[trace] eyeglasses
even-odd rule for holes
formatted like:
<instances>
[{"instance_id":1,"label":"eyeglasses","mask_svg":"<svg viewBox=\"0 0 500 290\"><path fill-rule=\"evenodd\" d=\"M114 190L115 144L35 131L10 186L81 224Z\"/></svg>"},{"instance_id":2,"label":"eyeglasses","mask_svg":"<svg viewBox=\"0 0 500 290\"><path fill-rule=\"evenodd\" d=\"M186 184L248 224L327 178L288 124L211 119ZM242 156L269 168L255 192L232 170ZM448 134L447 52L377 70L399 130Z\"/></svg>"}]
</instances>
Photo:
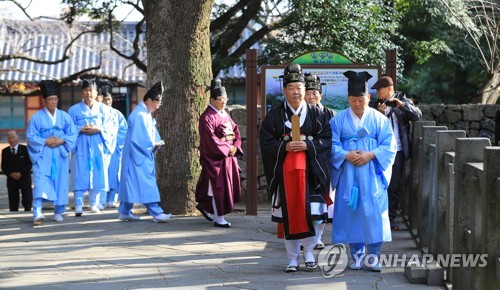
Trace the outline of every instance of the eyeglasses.
<instances>
[{"instance_id":1,"label":"eyeglasses","mask_svg":"<svg viewBox=\"0 0 500 290\"><path fill-rule=\"evenodd\" d=\"M44 99L47 101L45 102L57 102L58 100L58 98L56 97L48 97Z\"/></svg>"}]
</instances>

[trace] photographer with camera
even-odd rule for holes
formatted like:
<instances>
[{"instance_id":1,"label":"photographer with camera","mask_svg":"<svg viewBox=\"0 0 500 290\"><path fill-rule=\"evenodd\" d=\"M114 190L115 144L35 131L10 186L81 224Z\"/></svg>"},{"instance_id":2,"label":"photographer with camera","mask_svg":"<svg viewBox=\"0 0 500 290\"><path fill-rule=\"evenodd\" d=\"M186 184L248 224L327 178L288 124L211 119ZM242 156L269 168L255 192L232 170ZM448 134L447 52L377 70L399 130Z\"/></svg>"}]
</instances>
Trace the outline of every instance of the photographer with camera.
<instances>
[{"instance_id":1,"label":"photographer with camera","mask_svg":"<svg viewBox=\"0 0 500 290\"><path fill-rule=\"evenodd\" d=\"M395 221L396 216L399 205L399 198L404 176L405 163L411 156L410 121L417 121L421 119L422 114L419 108L414 105L411 99L407 98L404 92L395 92L392 78L388 76L383 76L370 88L376 90L378 98L376 102L372 102L370 106L376 109L381 113L387 116L391 121L393 130L397 143L397 152L392 171L392 175L388 190L389 206L389 217L392 230L399 230L399 227Z\"/></svg>"}]
</instances>

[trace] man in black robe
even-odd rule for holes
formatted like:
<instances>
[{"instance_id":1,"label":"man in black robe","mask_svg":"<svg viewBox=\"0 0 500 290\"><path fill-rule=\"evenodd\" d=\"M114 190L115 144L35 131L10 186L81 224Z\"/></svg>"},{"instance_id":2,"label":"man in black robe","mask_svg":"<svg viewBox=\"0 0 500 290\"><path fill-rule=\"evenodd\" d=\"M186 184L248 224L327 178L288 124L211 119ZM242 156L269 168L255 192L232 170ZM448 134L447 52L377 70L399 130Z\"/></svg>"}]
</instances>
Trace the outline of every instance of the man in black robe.
<instances>
[{"instance_id":1,"label":"man in black robe","mask_svg":"<svg viewBox=\"0 0 500 290\"><path fill-rule=\"evenodd\" d=\"M305 79L300 66L296 64L290 64L285 69L283 77L285 101L272 108L268 113L262 124L260 132L260 142L265 172L269 188L269 192L272 196L272 220L283 225L278 227L278 235L284 234L286 248L289 261L285 272L296 272L298 268L298 259L300 252L300 242L304 247L304 257L307 270L313 271L317 266L312 252L316 243L315 234L320 223L327 217L326 196L330 185L327 168L327 164L331 150L332 133L327 116L316 106L308 105L305 101ZM293 141L291 120L298 117L300 129L299 141Z\"/></svg>"},{"instance_id":2,"label":"man in black robe","mask_svg":"<svg viewBox=\"0 0 500 290\"><path fill-rule=\"evenodd\" d=\"M318 75L312 74L305 74L306 88L305 100L308 104L312 105L316 105L327 115L328 121L335 116L336 112L332 109L325 107L321 102L323 96L322 91L322 85L326 85L323 82L322 84Z\"/></svg>"},{"instance_id":3,"label":"man in black robe","mask_svg":"<svg viewBox=\"0 0 500 290\"><path fill-rule=\"evenodd\" d=\"M322 91L322 85L325 85L316 74L309 74L305 73L305 79L306 83L305 84L306 89L305 94L305 101L310 105L316 105L326 114L328 121L335 116L336 112L332 109L325 107L321 102L323 96ZM322 237L326 224L332 222L334 192L333 194L330 188L328 189L329 199L327 198L328 213L328 218L323 221L319 226L316 232L316 244L315 249L322 249L326 247L322 241Z\"/></svg>"}]
</instances>

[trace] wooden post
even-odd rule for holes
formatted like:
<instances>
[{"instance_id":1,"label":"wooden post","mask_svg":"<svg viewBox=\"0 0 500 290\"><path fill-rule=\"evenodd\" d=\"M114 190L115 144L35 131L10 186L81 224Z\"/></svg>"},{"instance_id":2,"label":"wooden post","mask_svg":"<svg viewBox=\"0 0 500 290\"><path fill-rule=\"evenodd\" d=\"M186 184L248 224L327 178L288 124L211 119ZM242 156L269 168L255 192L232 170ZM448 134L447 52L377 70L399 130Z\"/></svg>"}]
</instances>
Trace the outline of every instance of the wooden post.
<instances>
[{"instance_id":1,"label":"wooden post","mask_svg":"<svg viewBox=\"0 0 500 290\"><path fill-rule=\"evenodd\" d=\"M391 77L394 83L394 90L396 90L397 86L397 51L394 49L388 49L385 51L386 55L386 68L385 75Z\"/></svg>"},{"instance_id":2,"label":"wooden post","mask_svg":"<svg viewBox=\"0 0 500 290\"><path fill-rule=\"evenodd\" d=\"M257 61L258 61L256 49L246 49L246 108L247 144L247 178L246 182L247 186L246 193L246 215L257 215L257 172L258 168L257 161L257 138L258 134L257 129Z\"/></svg>"},{"instance_id":3,"label":"wooden post","mask_svg":"<svg viewBox=\"0 0 500 290\"><path fill-rule=\"evenodd\" d=\"M498 108L495 117L496 123L495 138L495 142L494 146L500 146L500 108Z\"/></svg>"}]
</instances>

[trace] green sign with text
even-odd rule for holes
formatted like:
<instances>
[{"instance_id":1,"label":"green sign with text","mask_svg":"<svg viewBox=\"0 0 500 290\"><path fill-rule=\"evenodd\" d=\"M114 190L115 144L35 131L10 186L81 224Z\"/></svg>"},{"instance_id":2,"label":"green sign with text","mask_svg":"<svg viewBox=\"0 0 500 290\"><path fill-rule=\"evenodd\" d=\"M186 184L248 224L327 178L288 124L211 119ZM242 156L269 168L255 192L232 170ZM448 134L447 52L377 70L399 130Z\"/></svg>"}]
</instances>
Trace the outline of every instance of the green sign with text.
<instances>
[{"instance_id":1,"label":"green sign with text","mask_svg":"<svg viewBox=\"0 0 500 290\"><path fill-rule=\"evenodd\" d=\"M317 50L319 51L314 51L303 54L294 59L292 63L302 64L319 65L326 64L324 65L339 64L354 64L353 62L344 56L334 52L321 50Z\"/></svg>"}]
</instances>

